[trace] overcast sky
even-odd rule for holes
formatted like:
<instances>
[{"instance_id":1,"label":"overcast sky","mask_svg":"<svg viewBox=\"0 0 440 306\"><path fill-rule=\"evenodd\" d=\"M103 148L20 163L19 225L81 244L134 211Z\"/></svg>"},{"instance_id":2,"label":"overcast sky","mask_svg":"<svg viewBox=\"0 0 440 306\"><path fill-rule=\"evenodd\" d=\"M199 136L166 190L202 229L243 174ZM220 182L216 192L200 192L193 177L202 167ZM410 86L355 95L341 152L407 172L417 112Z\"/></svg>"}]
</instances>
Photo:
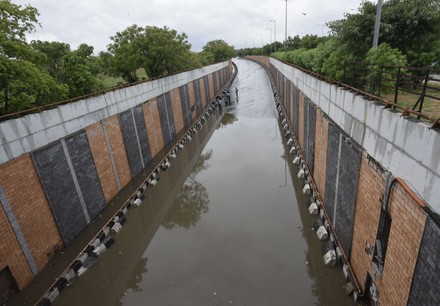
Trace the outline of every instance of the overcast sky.
<instances>
[{"instance_id":1,"label":"overcast sky","mask_svg":"<svg viewBox=\"0 0 440 306\"><path fill-rule=\"evenodd\" d=\"M37 8L40 13L39 20L41 27L34 33L28 36L28 40L36 39L69 43L74 50L80 43L86 43L95 47L95 53L106 50L106 46L111 42L109 37L133 24L142 26L153 25L161 27L165 25L180 32L184 32L188 35L193 51L200 51L209 40L222 39L236 48L249 47L261 47L262 39L264 44L270 43L271 37L270 28L274 34L274 23L268 20L276 20L276 39L283 42L285 33L285 22L286 0L278 0L138 0L12 0L13 3L22 5L29 4ZM344 11L351 13L359 7L361 0L287 0L287 36L312 34L319 35L327 33L327 28L323 26L326 22L343 18Z\"/></svg>"}]
</instances>

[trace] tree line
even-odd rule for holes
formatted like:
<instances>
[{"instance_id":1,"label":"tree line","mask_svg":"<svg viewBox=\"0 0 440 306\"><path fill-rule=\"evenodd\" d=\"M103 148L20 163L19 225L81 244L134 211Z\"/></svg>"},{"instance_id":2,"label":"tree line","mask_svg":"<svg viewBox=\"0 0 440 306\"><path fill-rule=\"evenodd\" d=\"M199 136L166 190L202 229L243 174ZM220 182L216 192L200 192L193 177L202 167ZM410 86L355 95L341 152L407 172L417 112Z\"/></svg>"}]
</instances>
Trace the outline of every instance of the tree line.
<instances>
[{"instance_id":1,"label":"tree line","mask_svg":"<svg viewBox=\"0 0 440 306\"><path fill-rule=\"evenodd\" d=\"M106 88L104 80L108 78L118 78L130 83L145 79L163 76L179 71L196 68L230 59L234 53L234 48L222 40L214 40L207 43L201 52L193 52L187 35L166 27L132 25L110 37L111 42L107 47L107 51L95 55L93 46L82 44L73 50L68 43L53 41L26 41L26 35L35 31L36 27L42 26L38 23L38 9L29 5L23 6L14 4L9 0L0 0L0 115L19 111L89 94Z\"/></svg>"},{"instance_id":2,"label":"tree line","mask_svg":"<svg viewBox=\"0 0 440 306\"><path fill-rule=\"evenodd\" d=\"M372 44L376 11L376 1L363 1L356 13L346 13L343 19L328 22L329 36L323 37L311 35L289 37L282 43L277 43L277 53L271 52L275 50L275 44L267 45L262 48L251 48L238 50L240 55L269 55L296 64L314 72L338 80L343 77L345 64L357 62L361 65L374 65L403 66L440 68L440 0L388 0L383 3L378 49L371 49Z\"/></svg>"}]
</instances>

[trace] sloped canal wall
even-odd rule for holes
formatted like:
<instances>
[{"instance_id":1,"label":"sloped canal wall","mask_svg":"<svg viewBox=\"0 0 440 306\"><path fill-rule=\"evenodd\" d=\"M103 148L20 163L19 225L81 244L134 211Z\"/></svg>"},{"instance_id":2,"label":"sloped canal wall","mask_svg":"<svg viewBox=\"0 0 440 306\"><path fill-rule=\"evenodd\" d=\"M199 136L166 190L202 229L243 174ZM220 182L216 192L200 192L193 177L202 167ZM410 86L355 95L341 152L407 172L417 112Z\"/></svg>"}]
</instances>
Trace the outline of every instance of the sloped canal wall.
<instances>
[{"instance_id":1,"label":"sloped canal wall","mask_svg":"<svg viewBox=\"0 0 440 306\"><path fill-rule=\"evenodd\" d=\"M24 288L48 263L55 254L71 243L86 226L91 223L117 194L145 169L154 167L153 161L160 160L163 154L185 133L208 107L215 96L230 79L233 72L232 62L229 61L118 89L110 90L101 95L81 100L49 110L0 123L0 224L1 228L0 249L0 296L4 298L11 290Z\"/></svg>"},{"instance_id":2,"label":"sloped canal wall","mask_svg":"<svg viewBox=\"0 0 440 306\"><path fill-rule=\"evenodd\" d=\"M278 91L278 100L286 117L289 130L293 132L294 140L291 145L296 148L300 163L306 175L305 183L312 187L313 197L322 211L322 216L342 252L341 259L348 276L356 286L355 297L364 295L383 305L440 305L440 293L436 285L440 282L440 265L435 263L440 256L440 201L440 134L423 123L407 119L342 86L333 84L297 67L266 57L252 57L268 70Z\"/></svg>"}]
</instances>

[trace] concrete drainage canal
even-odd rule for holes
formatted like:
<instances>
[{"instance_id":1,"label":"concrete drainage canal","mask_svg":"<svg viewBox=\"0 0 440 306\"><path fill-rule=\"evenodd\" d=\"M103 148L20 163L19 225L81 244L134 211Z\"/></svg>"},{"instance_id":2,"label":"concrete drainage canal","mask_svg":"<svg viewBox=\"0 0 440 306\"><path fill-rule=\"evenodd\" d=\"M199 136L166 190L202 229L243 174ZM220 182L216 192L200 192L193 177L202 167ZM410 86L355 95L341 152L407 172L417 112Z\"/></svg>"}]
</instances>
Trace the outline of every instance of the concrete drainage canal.
<instances>
[{"instance_id":1,"label":"concrete drainage canal","mask_svg":"<svg viewBox=\"0 0 440 306\"><path fill-rule=\"evenodd\" d=\"M327 233L322 220L310 215L318 211L303 177L307 174L296 155L294 142L283 127L284 123L277 110L269 79L262 67L249 61L237 60L239 74L230 88L232 105L214 112L181 147L160 164L161 172L148 178L144 188L140 187L138 197L122 215L116 215L107 230L113 233L101 241L96 241L95 253L98 260L92 264L85 259L81 266L82 271L75 281L63 283L63 292L55 297L51 305L355 305L354 299L343 292L347 282L340 268L326 265L333 262L338 255L332 243L320 241Z\"/></svg>"}]
</instances>

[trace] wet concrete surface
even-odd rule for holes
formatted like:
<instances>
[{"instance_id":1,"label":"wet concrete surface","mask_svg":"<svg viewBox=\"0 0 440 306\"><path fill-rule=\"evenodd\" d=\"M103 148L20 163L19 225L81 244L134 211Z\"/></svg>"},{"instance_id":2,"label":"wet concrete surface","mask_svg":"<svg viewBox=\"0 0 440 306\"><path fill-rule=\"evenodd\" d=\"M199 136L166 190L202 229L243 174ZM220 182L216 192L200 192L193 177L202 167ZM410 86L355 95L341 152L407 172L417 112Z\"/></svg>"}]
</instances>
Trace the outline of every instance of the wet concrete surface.
<instances>
[{"instance_id":1,"label":"wet concrete surface","mask_svg":"<svg viewBox=\"0 0 440 306\"><path fill-rule=\"evenodd\" d=\"M163 173L157 186L148 189L142 206L130 211L127 216L127 222L115 239L116 243L107 252L88 272L79 278L56 299L55 305L305 305L354 305L352 298L345 296L342 287L345 283L341 269L324 266L321 253L322 245L312 228L315 218L309 215L305 204L307 199L301 192L301 183L296 177L297 170L286 155L279 129L269 80L260 65L244 60L235 60L240 71L231 88L233 106L223 109L224 115L210 118L209 122L179 154L169 170ZM239 102L236 98L234 87L238 88Z\"/></svg>"}]
</instances>

